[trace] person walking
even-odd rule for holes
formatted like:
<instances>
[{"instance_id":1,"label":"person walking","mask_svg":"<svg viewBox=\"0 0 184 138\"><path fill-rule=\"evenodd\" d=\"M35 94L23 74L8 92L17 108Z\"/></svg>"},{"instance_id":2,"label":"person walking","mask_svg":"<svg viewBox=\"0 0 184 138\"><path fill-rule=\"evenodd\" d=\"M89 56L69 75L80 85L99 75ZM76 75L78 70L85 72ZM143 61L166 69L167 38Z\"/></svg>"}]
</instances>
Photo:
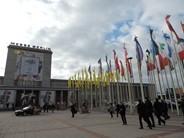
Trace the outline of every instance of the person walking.
<instances>
[{"instance_id":1,"label":"person walking","mask_svg":"<svg viewBox=\"0 0 184 138\"><path fill-rule=\"evenodd\" d=\"M145 113L145 105L142 101L142 100L137 101L139 102L137 106L137 112L139 116L139 118L140 128L138 129L143 129L143 125L142 120L143 118L144 120L148 125L149 128L152 129L151 122L150 122L148 117Z\"/></svg>"},{"instance_id":2,"label":"person walking","mask_svg":"<svg viewBox=\"0 0 184 138\"><path fill-rule=\"evenodd\" d=\"M110 112L111 118L113 118L114 110L113 103L110 103L110 105L108 109L109 114Z\"/></svg>"},{"instance_id":3,"label":"person walking","mask_svg":"<svg viewBox=\"0 0 184 138\"><path fill-rule=\"evenodd\" d=\"M168 115L168 106L164 98L162 101L161 99L162 111L162 115L166 121L168 119L171 117Z\"/></svg>"},{"instance_id":4,"label":"person walking","mask_svg":"<svg viewBox=\"0 0 184 138\"><path fill-rule=\"evenodd\" d=\"M154 103L154 108L155 114L158 120L158 125L161 125L162 122L165 126L165 124L167 122L164 122L166 121L161 118L162 112L162 105L159 101L157 97L156 100Z\"/></svg>"},{"instance_id":5,"label":"person walking","mask_svg":"<svg viewBox=\"0 0 184 138\"><path fill-rule=\"evenodd\" d=\"M153 115L153 106L150 100L148 99L150 98L146 98L145 105L145 109L147 113L146 113L148 117L148 120L150 118L151 119L152 127L155 127L155 123Z\"/></svg>"},{"instance_id":6,"label":"person walking","mask_svg":"<svg viewBox=\"0 0 184 138\"><path fill-rule=\"evenodd\" d=\"M120 104L118 102L116 105L116 112L117 118L118 118L120 110Z\"/></svg>"},{"instance_id":7,"label":"person walking","mask_svg":"<svg viewBox=\"0 0 184 138\"><path fill-rule=\"evenodd\" d=\"M126 108L124 104L125 103L122 103L119 108L120 109L119 112L120 113L123 124L123 125L127 125L126 114Z\"/></svg>"},{"instance_id":8,"label":"person walking","mask_svg":"<svg viewBox=\"0 0 184 138\"><path fill-rule=\"evenodd\" d=\"M76 104L75 103L71 105L71 109L72 117L73 119L76 113L77 113Z\"/></svg>"}]
</instances>

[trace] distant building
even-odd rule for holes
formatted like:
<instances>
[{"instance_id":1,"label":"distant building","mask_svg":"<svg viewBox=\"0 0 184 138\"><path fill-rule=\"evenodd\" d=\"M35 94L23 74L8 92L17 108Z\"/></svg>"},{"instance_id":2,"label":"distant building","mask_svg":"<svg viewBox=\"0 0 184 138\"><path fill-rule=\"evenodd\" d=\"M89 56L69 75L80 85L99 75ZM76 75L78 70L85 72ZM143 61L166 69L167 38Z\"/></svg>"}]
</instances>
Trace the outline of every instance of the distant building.
<instances>
[{"instance_id":1,"label":"distant building","mask_svg":"<svg viewBox=\"0 0 184 138\"><path fill-rule=\"evenodd\" d=\"M67 80L51 79L52 52L50 48L46 48L39 46L32 46L25 44L15 43L11 43L8 47L8 51L5 71L5 75L0 78L0 109L10 108L13 106L20 107L23 101L22 97L27 96L34 95L35 99L35 104L43 106L44 102L49 100L50 103L60 105L60 108L64 108L68 106L68 105L72 99L71 98L75 97L75 101L81 102L82 98L80 100L79 94L82 90L74 89L69 89L67 86ZM121 99L123 101L128 101L128 83L119 83L119 87ZM143 84L145 96L153 98L155 97L155 84ZM134 101L141 98L140 87L139 83L133 83L131 88L132 92L132 96ZM117 97L116 92L116 85L113 83L111 83L111 90L113 91L112 95L116 98ZM104 91L104 98L108 100L108 93ZM107 87L103 89L107 92ZM94 95L95 97L95 93L93 91ZM100 90L95 90L98 91Z\"/></svg>"}]
</instances>

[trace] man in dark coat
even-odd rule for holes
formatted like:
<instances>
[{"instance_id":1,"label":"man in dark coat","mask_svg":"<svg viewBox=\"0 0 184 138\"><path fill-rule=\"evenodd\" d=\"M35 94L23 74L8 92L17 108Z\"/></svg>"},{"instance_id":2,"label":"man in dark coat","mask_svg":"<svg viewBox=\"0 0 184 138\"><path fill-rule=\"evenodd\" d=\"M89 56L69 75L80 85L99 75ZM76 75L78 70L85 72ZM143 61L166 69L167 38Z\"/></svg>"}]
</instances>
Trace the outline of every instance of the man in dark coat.
<instances>
[{"instance_id":1,"label":"man in dark coat","mask_svg":"<svg viewBox=\"0 0 184 138\"><path fill-rule=\"evenodd\" d=\"M126 114L126 108L124 104L125 103L122 103L119 108L120 108L119 112L121 116L123 124L123 125L127 125Z\"/></svg>"},{"instance_id":2,"label":"man in dark coat","mask_svg":"<svg viewBox=\"0 0 184 138\"><path fill-rule=\"evenodd\" d=\"M74 118L74 116L77 112L76 105L75 103L71 105L72 118Z\"/></svg>"},{"instance_id":3,"label":"man in dark coat","mask_svg":"<svg viewBox=\"0 0 184 138\"><path fill-rule=\"evenodd\" d=\"M166 120L170 118L170 116L168 114L168 106L165 100L164 99L161 101L162 107L162 115L165 119Z\"/></svg>"},{"instance_id":4,"label":"man in dark coat","mask_svg":"<svg viewBox=\"0 0 184 138\"><path fill-rule=\"evenodd\" d=\"M113 103L110 103L110 105L108 109L109 114L110 112L111 118L113 118L114 110Z\"/></svg>"},{"instance_id":5,"label":"man in dark coat","mask_svg":"<svg viewBox=\"0 0 184 138\"><path fill-rule=\"evenodd\" d=\"M137 112L139 116L140 129L143 129L143 125L142 120L143 118L144 120L148 125L149 128L152 129L151 123L145 111L145 104L141 101L143 100L139 100L139 102L137 106Z\"/></svg>"},{"instance_id":6,"label":"man in dark coat","mask_svg":"<svg viewBox=\"0 0 184 138\"><path fill-rule=\"evenodd\" d=\"M162 113L162 105L160 101L159 103L159 101L156 97L156 100L154 104L154 108L155 114L158 120L158 124L161 125L162 122L165 126L165 119L164 121L161 117Z\"/></svg>"},{"instance_id":7,"label":"man in dark coat","mask_svg":"<svg viewBox=\"0 0 184 138\"><path fill-rule=\"evenodd\" d=\"M120 104L116 104L116 109L117 119L120 111Z\"/></svg>"},{"instance_id":8,"label":"man in dark coat","mask_svg":"<svg viewBox=\"0 0 184 138\"><path fill-rule=\"evenodd\" d=\"M145 105L145 109L147 113L146 113L148 117L149 118L150 118L152 123L152 127L155 127L155 123L153 115L153 106L150 100L148 99L150 98L146 98Z\"/></svg>"}]
</instances>

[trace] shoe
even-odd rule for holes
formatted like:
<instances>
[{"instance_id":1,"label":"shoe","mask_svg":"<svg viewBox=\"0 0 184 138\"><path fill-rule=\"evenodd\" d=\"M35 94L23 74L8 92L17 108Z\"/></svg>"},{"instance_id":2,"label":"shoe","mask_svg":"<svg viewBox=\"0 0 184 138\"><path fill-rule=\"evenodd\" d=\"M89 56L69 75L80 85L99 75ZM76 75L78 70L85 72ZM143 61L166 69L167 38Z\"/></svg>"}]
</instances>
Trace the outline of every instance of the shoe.
<instances>
[{"instance_id":1,"label":"shoe","mask_svg":"<svg viewBox=\"0 0 184 138\"><path fill-rule=\"evenodd\" d=\"M138 128L141 129L145 129L142 127Z\"/></svg>"},{"instance_id":2,"label":"shoe","mask_svg":"<svg viewBox=\"0 0 184 138\"><path fill-rule=\"evenodd\" d=\"M155 125L152 125L152 127L155 127Z\"/></svg>"},{"instance_id":3,"label":"shoe","mask_svg":"<svg viewBox=\"0 0 184 138\"><path fill-rule=\"evenodd\" d=\"M151 125L150 127L149 125L149 129L152 129Z\"/></svg>"}]
</instances>

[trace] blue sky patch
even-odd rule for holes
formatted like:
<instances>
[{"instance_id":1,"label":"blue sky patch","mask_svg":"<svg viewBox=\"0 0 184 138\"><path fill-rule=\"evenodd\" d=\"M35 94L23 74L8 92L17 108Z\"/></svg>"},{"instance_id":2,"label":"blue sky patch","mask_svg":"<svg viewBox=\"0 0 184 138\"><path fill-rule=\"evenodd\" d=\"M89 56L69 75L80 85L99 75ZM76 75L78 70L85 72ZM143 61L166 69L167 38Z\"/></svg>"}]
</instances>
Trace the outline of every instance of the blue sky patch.
<instances>
[{"instance_id":1,"label":"blue sky patch","mask_svg":"<svg viewBox=\"0 0 184 138\"><path fill-rule=\"evenodd\" d=\"M132 27L132 24L133 20L127 20L125 21L121 21L114 24L115 27L114 27L112 31L107 33L105 37L105 40L111 41L115 41L119 36L125 36L129 34L129 32L127 30L124 31L121 29L125 27L125 30L127 27L130 28Z\"/></svg>"}]
</instances>

